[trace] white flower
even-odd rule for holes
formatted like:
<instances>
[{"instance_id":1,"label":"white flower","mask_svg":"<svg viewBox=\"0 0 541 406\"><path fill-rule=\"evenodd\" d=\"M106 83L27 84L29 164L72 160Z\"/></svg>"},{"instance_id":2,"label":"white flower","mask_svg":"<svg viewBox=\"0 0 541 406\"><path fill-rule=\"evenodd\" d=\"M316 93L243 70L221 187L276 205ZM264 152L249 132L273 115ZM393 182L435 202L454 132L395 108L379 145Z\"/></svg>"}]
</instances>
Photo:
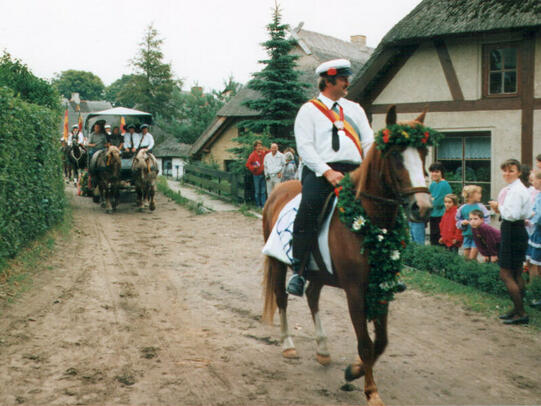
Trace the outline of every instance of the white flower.
<instances>
[{"instance_id":1,"label":"white flower","mask_svg":"<svg viewBox=\"0 0 541 406\"><path fill-rule=\"evenodd\" d=\"M352 227L354 231L359 231L364 225L366 220L365 219L363 216L359 216L355 218L353 224L352 222Z\"/></svg>"},{"instance_id":2,"label":"white flower","mask_svg":"<svg viewBox=\"0 0 541 406\"><path fill-rule=\"evenodd\" d=\"M387 234L387 230L388 229L384 228L381 230L383 234Z\"/></svg>"},{"instance_id":3,"label":"white flower","mask_svg":"<svg viewBox=\"0 0 541 406\"><path fill-rule=\"evenodd\" d=\"M381 241L379 242L383 241L384 237L383 235L379 234L377 237L378 241Z\"/></svg>"},{"instance_id":4,"label":"white flower","mask_svg":"<svg viewBox=\"0 0 541 406\"><path fill-rule=\"evenodd\" d=\"M400 252L398 250L394 250L391 254L390 259L391 257L391 260L395 261L400 259Z\"/></svg>"}]
</instances>

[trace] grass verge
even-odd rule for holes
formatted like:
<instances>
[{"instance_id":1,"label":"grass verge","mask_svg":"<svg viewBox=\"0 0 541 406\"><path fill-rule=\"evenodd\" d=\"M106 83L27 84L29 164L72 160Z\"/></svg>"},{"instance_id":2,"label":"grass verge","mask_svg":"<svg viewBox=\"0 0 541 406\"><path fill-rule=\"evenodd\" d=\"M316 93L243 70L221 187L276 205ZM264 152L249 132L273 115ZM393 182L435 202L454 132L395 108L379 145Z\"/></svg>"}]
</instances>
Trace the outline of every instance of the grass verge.
<instances>
[{"instance_id":1,"label":"grass verge","mask_svg":"<svg viewBox=\"0 0 541 406\"><path fill-rule=\"evenodd\" d=\"M474 288L469 287L428 272L406 267L401 273L403 279L409 286L415 289L431 295L444 295L455 302L463 306L465 309L483 314L488 317L497 320L498 315L504 313L511 308L511 303L510 299L497 296L482 292ZM530 320L528 327L537 331L541 330L541 312L526 305L526 310L529 316Z\"/></svg>"},{"instance_id":2,"label":"grass verge","mask_svg":"<svg viewBox=\"0 0 541 406\"><path fill-rule=\"evenodd\" d=\"M32 285L32 276L45 270L52 270L52 267L44 264L46 259L54 253L59 241L66 241L70 237L73 221L71 206L71 199L66 195L66 204L62 221L48 230L20 251L15 258L9 260L0 266L0 304L13 302L20 294L29 289Z\"/></svg>"},{"instance_id":3,"label":"grass verge","mask_svg":"<svg viewBox=\"0 0 541 406\"><path fill-rule=\"evenodd\" d=\"M157 187L159 191L174 201L178 204L188 209L193 212L197 215L204 214L210 211L209 209L205 208L201 202L195 202L186 198L180 194L180 190L179 192L174 191L168 186L166 178L160 176L157 180Z\"/></svg>"}]
</instances>

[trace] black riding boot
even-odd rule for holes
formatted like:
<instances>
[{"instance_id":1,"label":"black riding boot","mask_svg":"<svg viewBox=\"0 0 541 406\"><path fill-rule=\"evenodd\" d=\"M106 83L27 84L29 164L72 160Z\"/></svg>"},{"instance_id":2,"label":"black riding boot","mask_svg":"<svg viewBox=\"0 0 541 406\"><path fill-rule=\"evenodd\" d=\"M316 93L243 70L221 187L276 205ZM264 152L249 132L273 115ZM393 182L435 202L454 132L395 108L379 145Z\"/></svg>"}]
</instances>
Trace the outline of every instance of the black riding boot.
<instances>
[{"instance_id":1,"label":"black riding boot","mask_svg":"<svg viewBox=\"0 0 541 406\"><path fill-rule=\"evenodd\" d=\"M305 279L302 275L304 270L303 265L305 268L308 263L312 245L314 238L312 233L296 233L293 237L292 246L293 256L292 265L293 275L289 280L287 286L286 291L291 294L302 297L304 293Z\"/></svg>"}]
</instances>

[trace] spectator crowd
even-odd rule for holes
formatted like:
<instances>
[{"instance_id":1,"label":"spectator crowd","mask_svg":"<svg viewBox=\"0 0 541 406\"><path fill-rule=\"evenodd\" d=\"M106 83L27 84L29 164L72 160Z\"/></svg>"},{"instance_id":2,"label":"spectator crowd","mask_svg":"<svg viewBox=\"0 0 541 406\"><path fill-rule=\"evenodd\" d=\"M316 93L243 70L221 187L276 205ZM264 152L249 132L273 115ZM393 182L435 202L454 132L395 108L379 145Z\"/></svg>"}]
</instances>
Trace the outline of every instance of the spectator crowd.
<instances>
[{"instance_id":1,"label":"spectator crowd","mask_svg":"<svg viewBox=\"0 0 541 406\"><path fill-rule=\"evenodd\" d=\"M435 161L429 168L431 183L429 188L433 201L433 208L429 222L429 241L431 245L438 245L457 253L460 251L467 260L478 260L480 255L483 262L499 263L500 275L506 286L514 305L511 311L501 316L505 324L528 324L528 317L524 310L523 303L525 284L522 274L523 270L528 270L530 282L541 276L541 192L541 153L536 158L536 167L532 169L514 159L507 160L501 164L502 177L507 185L500 192L497 199L488 202L488 209L482 202L482 187L475 185L465 185L461 194L463 202L460 206L458 195L452 193L451 187L444 177L445 171L443 164ZM410 232L412 240L416 243L425 245L427 224L410 222ZM499 229L491 224L491 217L501 221ZM534 306L541 306L541 297L530 303Z\"/></svg>"}]
</instances>

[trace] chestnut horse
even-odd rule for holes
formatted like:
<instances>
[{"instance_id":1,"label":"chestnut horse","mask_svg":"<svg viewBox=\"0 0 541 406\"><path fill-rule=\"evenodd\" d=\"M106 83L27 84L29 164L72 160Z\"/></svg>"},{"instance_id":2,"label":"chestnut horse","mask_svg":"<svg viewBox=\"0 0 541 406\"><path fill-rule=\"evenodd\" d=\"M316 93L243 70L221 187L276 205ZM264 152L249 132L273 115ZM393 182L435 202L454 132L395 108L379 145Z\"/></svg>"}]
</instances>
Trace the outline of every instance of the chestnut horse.
<instances>
[{"instance_id":1,"label":"chestnut horse","mask_svg":"<svg viewBox=\"0 0 541 406\"><path fill-rule=\"evenodd\" d=\"M137 200L137 207L139 211L143 210L144 202L148 201L150 210L152 211L156 208L155 204L156 182L158 167L157 161L153 154L145 149L141 149L133 160L132 167L134 181L136 190Z\"/></svg>"},{"instance_id":2,"label":"chestnut horse","mask_svg":"<svg viewBox=\"0 0 541 406\"><path fill-rule=\"evenodd\" d=\"M352 232L340 220L336 211L332 215L329 232L329 244L334 274L316 271L304 272L310 282L306 291L307 299L315 326L316 356L319 363L326 366L330 361L326 335L323 329L319 313L318 303L321 290L324 284L345 289L350 316L357 338L357 350L361 361L349 365L345 372L348 381L365 376L365 392L369 405L382 405L373 376L373 365L387 345L387 314L374 319L375 331L375 342L369 337L364 297L368 284L370 269L367 252L361 255L362 237ZM384 154L374 144L368 152L360 167L349 174L357 192L356 197L361 200L367 214L373 223L382 228L392 229L400 204L406 205L406 213L410 219L418 221L428 217L431 207L430 193L426 187L424 163L427 152L426 148L402 147L394 146ZM279 308L283 357L296 357L296 350L289 331L286 312L287 304L287 294L285 288L287 265L271 257L266 257L264 272L264 302L263 321L272 323L275 310ZM278 186L268 199L263 211L263 229L265 242L269 236L281 210L291 199L301 192L301 182L289 181ZM393 105L387 114L386 121L388 126L396 123L396 111ZM413 126L421 124L424 120L425 112L415 120L401 124Z\"/></svg>"}]
</instances>

